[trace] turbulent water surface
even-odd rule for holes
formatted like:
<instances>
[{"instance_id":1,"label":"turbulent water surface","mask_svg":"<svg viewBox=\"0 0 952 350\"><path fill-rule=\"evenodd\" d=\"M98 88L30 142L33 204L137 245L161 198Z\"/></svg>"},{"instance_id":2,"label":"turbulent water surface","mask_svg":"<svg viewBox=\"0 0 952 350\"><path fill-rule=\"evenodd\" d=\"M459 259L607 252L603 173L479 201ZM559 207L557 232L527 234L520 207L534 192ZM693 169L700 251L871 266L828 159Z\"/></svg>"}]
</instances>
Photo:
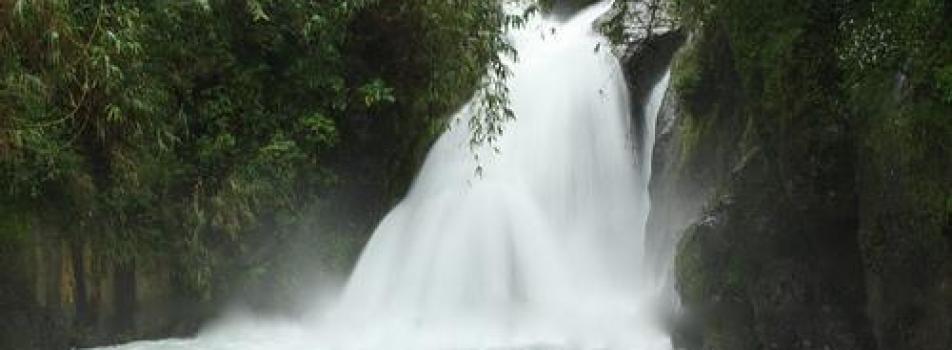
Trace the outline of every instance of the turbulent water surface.
<instances>
[{"instance_id":1,"label":"turbulent water surface","mask_svg":"<svg viewBox=\"0 0 952 350\"><path fill-rule=\"evenodd\" d=\"M473 112L467 106L454 117L458 120L433 147L408 196L379 224L337 302L295 320L230 319L202 332L197 338L127 344L119 349L532 349L671 349L669 336L660 328L653 305L661 289L643 267L644 231L648 208L647 181L653 136L638 145L630 131L628 95L619 64L604 39L592 30L592 22L610 5L602 2L563 22L537 18L510 36L520 58L511 64L511 106L518 119L507 123L496 154L482 153L482 176L474 176L475 164L466 121ZM645 114L651 128L667 79L654 89Z\"/></svg>"}]
</instances>

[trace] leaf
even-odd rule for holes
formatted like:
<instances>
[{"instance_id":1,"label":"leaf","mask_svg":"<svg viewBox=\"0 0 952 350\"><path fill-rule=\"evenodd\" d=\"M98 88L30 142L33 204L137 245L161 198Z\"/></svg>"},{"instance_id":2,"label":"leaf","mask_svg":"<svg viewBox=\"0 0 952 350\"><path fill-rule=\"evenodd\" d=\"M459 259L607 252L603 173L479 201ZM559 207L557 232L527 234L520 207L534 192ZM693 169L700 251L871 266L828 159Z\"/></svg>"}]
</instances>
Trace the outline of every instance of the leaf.
<instances>
[{"instance_id":1,"label":"leaf","mask_svg":"<svg viewBox=\"0 0 952 350\"><path fill-rule=\"evenodd\" d=\"M107 112L107 122L117 123L123 120L121 108L115 105L110 105L106 108Z\"/></svg>"},{"instance_id":2,"label":"leaf","mask_svg":"<svg viewBox=\"0 0 952 350\"><path fill-rule=\"evenodd\" d=\"M369 108L382 103L393 103L396 101L393 88L387 87L383 81L378 78L363 86L358 89L359 93L362 95L365 106Z\"/></svg>"},{"instance_id":3,"label":"leaf","mask_svg":"<svg viewBox=\"0 0 952 350\"><path fill-rule=\"evenodd\" d=\"M270 19L264 10L260 2L256 0L247 0L247 5L248 11L252 14L254 22L263 21L270 21Z\"/></svg>"}]
</instances>

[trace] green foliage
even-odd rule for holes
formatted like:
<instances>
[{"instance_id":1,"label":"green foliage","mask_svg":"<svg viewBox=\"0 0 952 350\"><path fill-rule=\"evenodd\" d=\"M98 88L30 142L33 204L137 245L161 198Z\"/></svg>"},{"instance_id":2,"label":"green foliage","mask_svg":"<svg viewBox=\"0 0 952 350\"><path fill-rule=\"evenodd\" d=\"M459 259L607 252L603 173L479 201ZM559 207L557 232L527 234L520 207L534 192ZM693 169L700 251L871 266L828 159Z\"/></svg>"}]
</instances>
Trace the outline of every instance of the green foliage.
<instances>
[{"instance_id":1,"label":"green foliage","mask_svg":"<svg viewBox=\"0 0 952 350\"><path fill-rule=\"evenodd\" d=\"M366 107L372 107L381 103L395 103L395 98L393 95L393 89L386 86L381 79L376 79L358 89L363 98Z\"/></svg>"},{"instance_id":2,"label":"green foliage","mask_svg":"<svg viewBox=\"0 0 952 350\"><path fill-rule=\"evenodd\" d=\"M686 302L690 304L699 302L704 297L704 289L706 284L704 270L704 262L702 258L700 236L693 233L699 230L698 225L693 225L683 234L686 238L680 241L675 260L676 273L679 284L679 291Z\"/></svg>"},{"instance_id":3,"label":"green foliage","mask_svg":"<svg viewBox=\"0 0 952 350\"><path fill-rule=\"evenodd\" d=\"M884 173L904 173L900 185L909 192L911 204L919 214L914 225L918 233L940 236L939 230L952 215L947 203L952 196L949 189L952 166L947 160L952 156L952 95L949 57L952 57L952 32L947 23L948 4L938 1L917 1L911 2L884 0L869 3L850 12L843 24L844 45L839 58L847 77L843 85L849 96L850 108L862 119L858 122L864 137L863 147L872 157L871 162L877 171Z\"/></svg>"},{"instance_id":4,"label":"green foliage","mask_svg":"<svg viewBox=\"0 0 952 350\"><path fill-rule=\"evenodd\" d=\"M677 53L673 61L671 84L686 100L693 100L698 89L702 82L700 62L696 48L690 45Z\"/></svg>"},{"instance_id":5,"label":"green foliage","mask_svg":"<svg viewBox=\"0 0 952 350\"><path fill-rule=\"evenodd\" d=\"M692 40L674 67L672 83L682 99L681 146L703 169L729 165L730 177L713 183L732 195L736 204L718 218L735 220L717 233L690 231L678 251L678 277L686 302L698 301L700 307L720 305L731 290L743 292L733 310L751 309L754 318L730 319L730 312L705 316L704 346L715 348L744 348L719 342L718 334L734 335L757 342L772 338L771 327L781 326L779 336L790 332L786 324L774 321L789 309L782 305L757 302L776 286L789 287L783 276L773 276L772 271L813 271L810 278L825 285L864 286L852 295L839 293L840 302L823 301L870 319L881 348L913 348L935 343L936 331L948 325L947 294L941 282L948 279L952 206L952 109L948 58L952 57L952 28L947 23L952 6L946 1L853 0L849 1L737 0L675 0L677 17L690 28ZM807 300L796 300L797 307L808 311L811 302L832 294L807 288ZM704 151L729 146L729 159L711 161ZM809 333L810 323L794 323L800 333ZM740 247L732 252L717 249L725 246ZM908 319L908 310L917 310L914 318Z\"/></svg>"},{"instance_id":6,"label":"green foliage","mask_svg":"<svg viewBox=\"0 0 952 350\"><path fill-rule=\"evenodd\" d=\"M479 110L469 122L473 130L471 141L474 146L494 142L501 133L504 122L513 117L508 107L508 92L504 83L509 74L504 58L515 56L515 52L505 38L504 32L508 28L520 26L531 12L521 15L505 14L493 1L412 1L406 3L386 2L379 4L379 11L368 12L369 21L360 24L355 46L360 50L384 50L392 55L384 64L395 68L377 77L390 82L394 95L381 101L407 105L409 112L420 117L398 122L397 128L403 133L415 135L432 123L441 123L445 115L457 108L475 92ZM367 91L383 91L371 83ZM360 61L350 63L359 65L367 63Z\"/></svg>"},{"instance_id":7,"label":"green foliage","mask_svg":"<svg viewBox=\"0 0 952 350\"><path fill-rule=\"evenodd\" d=\"M30 217L21 209L11 208L5 205L0 205L0 254L9 256L13 254L27 242L30 236L29 231L31 227L29 220Z\"/></svg>"},{"instance_id":8,"label":"green foliage","mask_svg":"<svg viewBox=\"0 0 952 350\"><path fill-rule=\"evenodd\" d=\"M741 80L745 110L740 111L751 126L754 143L762 147L779 180L818 191L849 179L849 164L840 165L858 145L882 173L900 171L905 174L902 186L912 193L919 213L929 213L928 227L941 227L947 218L949 162L945 161L952 152L949 136L952 132L952 106L949 59L952 55L952 29L946 24L950 5L939 0L906 1L888 0L839 2L771 0L766 2L746 0L675 0L676 14L696 33L694 46L701 47L721 39L733 66L716 67L690 50L679 59L673 82L686 101L693 129L712 115L699 115L691 108L704 102L703 96L696 96L697 86L707 84L704 68L736 72ZM686 138L689 146L696 137L690 133Z\"/></svg>"},{"instance_id":9,"label":"green foliage","mask_svg":"<svg viewBox=\"0 0 952 350\"><path fill-rule=\"evenodd\" d=\"M672 15L676 17L677 22L689 28L695 29L702 28L712 17L715 0L672 0L669 5Z\"/></svg>"},{"instance_id":10,"label":"green foliage","mask_svg":"<svg viewBox=\"0 0 952 350\"><path fill-rule=\"evenodd\" d=\"M943 102L948 104L952 104L952 62L942 67L936 68L936 88L938 91Z\"/></svg>"},{"instance_id":11,"label":"green foliage","mask_svg":"<svg viewBox=\"0 0 952 350\"><path fill-rule=\"evenodd\" d=\"M906 1L883 0L864 3L855 7L845 15L841 22L842 44L839 50L841 64L849 74L848 82L853 83L871 74L886 72L894 73L900 71L908 74L915 79L914 83L924 83L938 77L933 75L948 63L949 56L952 52L952 46L947 37L949 32L945 7L942 1L927 0L910 2ZM931 88L936 88L935 84L924 84Z\"/></svg>"},{"instance_id":12,"label":"green foliage","mask_svg":"<svg viewBox=\"0 0 952 350\"><path fill-rule=\"evenodd\" d=\"M482 1L391 1L223 0L159 2L139 0L85 2L0 0L0 202L42 208L69 224L63 228L72 240L92 242L105 260L125 262L140 254L171 254L182 268L182 279L195 293L208 295L214 270L242 248L247 234L276 234L299 218L301 208L334 182L325 159L334 156L339 145L366 138L359 133L375 132L390 152L412 153L433 138L445 115L475 93L483 94L487 109L470 123L479 126L473 142L493 142L508 114L503 80L508 75L500 53L513 54L502 32L521 19L503 14L497 3ZM374 128L360 127L363 116L373 116Z\"/></svg>"}]
</instances>

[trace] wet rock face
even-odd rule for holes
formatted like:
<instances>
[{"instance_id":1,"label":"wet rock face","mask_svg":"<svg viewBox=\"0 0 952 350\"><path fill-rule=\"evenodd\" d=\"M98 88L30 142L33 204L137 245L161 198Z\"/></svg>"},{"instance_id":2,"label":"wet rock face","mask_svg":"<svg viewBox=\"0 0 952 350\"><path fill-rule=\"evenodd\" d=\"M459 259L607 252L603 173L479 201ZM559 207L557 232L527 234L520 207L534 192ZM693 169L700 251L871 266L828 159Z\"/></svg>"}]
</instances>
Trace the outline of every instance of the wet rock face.
<instances>
[{"instance_id":1,"label":"wet rock face","mask_svg":"<svg viewBox=\"0 0 952 350\"><path fill-rule=\"evenodd\" d=\"M32 303L33 296L29 292L31 284L28 275L24 273L27 268L16 256L4 250L0 255L0 349L64 349L69 347L68 340L63 335L66 328L62 321L41 308L35 307Z\"/></svg>"},{"instance_id":2,"label":"wet rock face","mask_svg":"<svg viewBox=\"0 0 952 350\"><path fill-rule=\"evenodd\" d=\"M735 69L728 37L716 31L688 44L676 60L669 95L658 122L652 185L652 209L648 232L673 251L677 236L677 286L690 317L674 335L680 346L695 349L868 349L874 346L866 311L862 258L855 240L858 224L851 152L831 155L824 174L799 166L796 158L778 159L770 152L789 137L802 138L811 136L796 133L772 138L750 132L750 124L765 116L746 113L752 103L745 98L739 74Z\"/></svg>"},{"instance_id":3,"label":"wet rock face","mask_svg":"<svg viewBox=\"0 0 952 350\"><path fill-rule=\"evenodd\" d=\"M72 244L63 239L61 231L31 214L22 214L30 223L18 229L16 233L24 237L24 246L12 253L0 255L0 349L61 349L102 345L125 339L185 335L194 330L201 311L194 300L175 295L171 277L165 262L157 259L140 259L138 264L117 265L100 261L92 257L91 245Z\"/></svg>"},{"instance_id":4,"label":"wet rock face","mask_svg":"<svg viewBox=\"0 0 952 350\"><path fill-rule=\"evenodd\" d=\"M756 69L740 70L736 39L714 24L693 35L675 57L671 85L657 123L651 187L652 206L648 224L649 252L676 255L677 288L687 311L673 334L679 347L695 349L947 349L952 342L952 217L949 203L952 174L952 157L942 143L910 141L896 127L916 114L949 115L949 106L915 98L901 78L880 97L896 100L860 116L847 115L850 101L822 70L807 72L764 64L760 67L795 76L779 95L763 94L765 72ZM831 67L827 48L797 47L801 51L815 50L818 58L806 64ZM798 120L793 128L781 121ZM950 127L940 123L933 128Z\"/></svg>"},{"instance_id":5,"label":"wet rock face","mask_svg":"<svg viewBox=\"0 0 952 350\"><path fill-rule=\"evenodd\" d=\"M685 39L683 32L676 30L663 32L634 44L635 49L627 51L622 58L622 62L629 88L631 99L631 111L633 131L635 135L642 135L646 127L643 123L645 119L643 115L650 91L661 78L670 65L673 57L678 48L682 45Z\"/></svg>"},{"instance_id":6,"label":"wet rock face","mask_svg":"<svg viewBox=\"0 0 952 350\"><path fill-rule=\"evenodd\" d=\"M629 90L629 94L632 136L635 140L642 140L647 137L644 112L652 90L670 67L675 54L684 43L686 38L684 32L674 27L668 19L656 19L657 25L648 30L638 26L650 20L648 12L640 12L635 10L635 1L616 1L611 9L597 20L595 26L607 36L614 46L610 48L620 60ZM672 257L677 235L667 229L652 228L652 221L659 222L657 216L653 219L649 217L648 229L646 233L646 261L649 265L658 262L656 266L648 267L660 275L671 266L662 262L670 260L662 257ZM667 91L661 109L668 109L659 113L658 126L669 131L658 130L657 144L655 149L670 153L670 125L677 105L670 102L676 92ZM671 310L663 310L664 314L674 313L673 306ZM653 166L657 166L659 158L655 156ZM665 223L676 221L663 219ZM671 158L662 156L661 161ZM652 192L652 198L654 202L656 196ZM670 201L665 205L675 205ZM653 182L651 191L655 191ZM640 11L645 9L638 7Z\"/></svg>"},{"instance_id":7,"label":"wet rock face","mask_svg":"<svg viewBox=\"0 0 952 350\"><path fill-rule=\"evenodd\" d=\"M904 152L886 153L864 148L861 158L859 180L859 212L861 217L858 241L863 253L869 302L868 310L876 337L881 349L917 349L934 350L947 349L952 342L952 238L952 217L930 214L930 210L923 204L925 198L916 193L915 186L922 184L915 180L928 166L913 166L900 160ZM952 165L935 169L946 174L934 178L943 178L952 184ZM883 141L896 145L902 144L891 138Z\"/></svg>"},{"instance_id":8,"label":"wet rock face","mask_svg":"<svg viewBox=\"0 0 952 350\"><path fill-rule=\"evenodd\" d=\"M65 335L66 326L58 322L56 318L40 310L15 310L5 309L3 313L3 320L0 320L0 349L67 349L71 346Z\"/></svg>"}]
</instances>

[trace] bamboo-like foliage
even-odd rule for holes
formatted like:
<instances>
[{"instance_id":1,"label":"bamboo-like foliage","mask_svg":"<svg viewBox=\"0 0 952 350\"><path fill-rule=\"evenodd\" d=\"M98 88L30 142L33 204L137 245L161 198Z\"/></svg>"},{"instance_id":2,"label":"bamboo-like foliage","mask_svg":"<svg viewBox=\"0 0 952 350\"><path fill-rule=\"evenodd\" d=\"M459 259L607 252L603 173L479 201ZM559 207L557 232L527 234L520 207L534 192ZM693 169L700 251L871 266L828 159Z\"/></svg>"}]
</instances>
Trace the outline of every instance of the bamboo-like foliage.
<instances>
[{"instance_id":1,"label":"bamboo-like foliage","mask_svg":"<svg viewBox=\"0 0 952 350\"><path fill-rule=\"evenodd\" d=\"M399 1L218 0L188 1L106 0L94 1L0 0L0 201L44 208L43 218L56 217L71 239L98 244L104 260L125 262L140 254L164 252L189 267L187 279L195 291L208 291L218 255L241 247L243 235L299 216L299 208L334 182L323 162L339 145L359 136L355 119L370 116L380 137L401 152L409 152L439 131L445 115L478 90L496 102L472 123L478 126L473 142L493 141L506 117L505 92L497 88L506 71L499 53L511 51L503 36L504 27L513 21L495 2L476 0L421 0ZM483 79L487 71L494 71L494 79Z\"/></svg>"}]
</instances>

